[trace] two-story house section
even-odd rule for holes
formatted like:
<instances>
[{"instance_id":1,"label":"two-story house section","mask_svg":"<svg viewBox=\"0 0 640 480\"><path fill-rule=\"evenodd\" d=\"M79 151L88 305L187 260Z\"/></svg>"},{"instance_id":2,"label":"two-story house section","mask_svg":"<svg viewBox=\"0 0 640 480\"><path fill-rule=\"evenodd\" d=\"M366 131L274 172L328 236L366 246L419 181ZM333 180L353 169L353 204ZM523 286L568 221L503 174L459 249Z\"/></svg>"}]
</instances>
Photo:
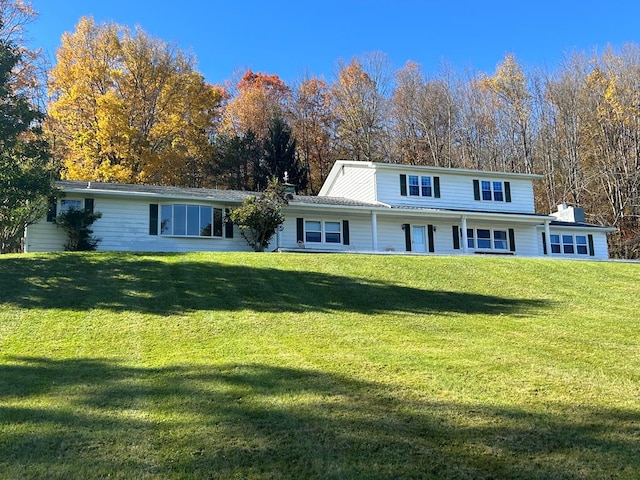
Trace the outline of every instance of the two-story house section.
<instances>
[{"instance_id":1,"label":"two-story house section","mask_svg":"<svg viewBox=\"0 0 640 480\"><path fill-rule=\"evenodd\" d=\"M572 258L608 258L606 234L614 229L585 223L582 209L562 205L556 213L549 215L535 213L533 184L542 177L535 175L353 161L339 161L334 164L318 196L307 196L290 193L284 211L285 221L270 245L270 250L373 252L389 252L419 254L491 254ZM248 250L248 246L233 224L228 221L228 212L256 192L66 181L57 183L61 196L51 200L49 215L40 222L27 228L25 239L25 251L63 250L65 241L64 233L52 221L56 214L70 208L95 210L103 215L93 226L95 235L101 239L98 248L105 250L169 251L229 251Z\"/></svg>"},{"instance_id":2,"label":"two-story house section","mask_svg":"<svg viewBox=\"0 0 640 480\"><path fill-rule=\"evenodd\" d=\"M557 251L557 245L551 245L550 240L556 241L561 233L553 233L560 226L556 217L535 212L533 183L543 177L539 175L381 163L340 161L334 165L319 195L329 197L337 195L378 204L377 208L371 210L372 250L448 254L465 253L537 256ZM583 224L582 228L589 229L592 241L597 237L598 248L590 248L590 257L607 258L606 235L612 229ZM590 238L582 231L579 241Z\"/></svg>"}]
</instances>

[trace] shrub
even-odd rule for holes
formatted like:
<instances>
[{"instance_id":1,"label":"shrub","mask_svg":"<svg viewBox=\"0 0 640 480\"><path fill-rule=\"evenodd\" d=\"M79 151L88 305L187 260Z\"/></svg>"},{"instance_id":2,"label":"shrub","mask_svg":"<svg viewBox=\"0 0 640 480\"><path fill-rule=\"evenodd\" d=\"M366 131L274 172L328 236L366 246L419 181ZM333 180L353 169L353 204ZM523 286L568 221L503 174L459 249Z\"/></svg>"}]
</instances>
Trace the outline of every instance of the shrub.
<instances>
[{"instance_id":1,"label":"shrub","mask_svg":"<svg viewBox=\"0 0 640 480\"><path fill-rule=\"evenodd\" d=\"M93 232L91 225L98 219L102 217L101 212L92 212L88 210L82 210L72 208L58 215L55 220L56 225L64 230L67 235L67 242L65 245L65 250L70 251L92 251L96 249L100 239L93 237Z\"/></svg>"}]
</instances>

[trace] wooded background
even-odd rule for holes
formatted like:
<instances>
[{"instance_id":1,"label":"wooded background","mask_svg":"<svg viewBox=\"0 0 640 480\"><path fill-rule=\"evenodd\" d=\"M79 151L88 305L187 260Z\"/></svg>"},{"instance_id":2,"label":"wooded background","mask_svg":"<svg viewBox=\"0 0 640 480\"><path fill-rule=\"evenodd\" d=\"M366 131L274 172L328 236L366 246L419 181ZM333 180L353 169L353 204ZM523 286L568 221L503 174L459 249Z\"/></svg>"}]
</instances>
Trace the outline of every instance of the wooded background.
<instances>
[{"instance_id":1,"label":"wooded background","mask_svg":"<svg viewBox=\"0 0 640 480\"><path fill-rule=\"evenodd\" d=\"M619 230L609 237L612 257L640 258L640 47L634 43L593 53L575 52L553 70L522 66L514 55L506 55L491 74L469 70L462 73L444 65L437 73L426 75L419 64L411 62L394 69L383 52L373 52L346 60L338 58L333 78L307 77L288 85L276 74L245 71L232 73L224 85L209 85L197 70L196 57L142 31L111 23L96 24L91 17L81 18L74 32L64 34L53 65L46 69L47 92L42 102L47 115L43 125L57 169L62 178L101 181L262 190L271 176L283 177L285 171L301 193L317 194L335 159L346 159L543 174L543 180L536 185L536 209L547 214L563 202L584 206L588 222L615 226Z\"/></svg>"}]
</instances>

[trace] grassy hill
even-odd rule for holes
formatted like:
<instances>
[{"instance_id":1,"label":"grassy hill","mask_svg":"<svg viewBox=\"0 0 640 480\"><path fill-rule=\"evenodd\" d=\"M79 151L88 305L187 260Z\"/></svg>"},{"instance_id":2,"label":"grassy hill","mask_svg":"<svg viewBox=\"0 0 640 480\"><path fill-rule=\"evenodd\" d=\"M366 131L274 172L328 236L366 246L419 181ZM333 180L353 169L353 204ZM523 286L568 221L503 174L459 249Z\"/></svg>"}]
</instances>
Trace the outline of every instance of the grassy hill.
<instances>
[{"instance_id":1,"label":"grassy hill","mask_svg":"<svg viewBox=\"0 0 640 480\"><path fill-rule=\"evenodd\" d=\"M561 479L640 478L640 265L508 258L263 254L154 254L96 253L0 256L0 479L132 478L308 479L491 478Z\"/></svg>"}]
</instances>

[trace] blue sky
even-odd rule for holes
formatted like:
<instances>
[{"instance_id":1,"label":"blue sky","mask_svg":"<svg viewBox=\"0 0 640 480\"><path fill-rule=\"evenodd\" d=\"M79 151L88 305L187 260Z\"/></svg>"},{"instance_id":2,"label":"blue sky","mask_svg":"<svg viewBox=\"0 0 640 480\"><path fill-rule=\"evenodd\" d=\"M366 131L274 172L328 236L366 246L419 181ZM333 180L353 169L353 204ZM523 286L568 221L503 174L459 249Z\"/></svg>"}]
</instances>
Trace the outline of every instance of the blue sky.
<instances>
[{"instance_id":1,"label":"blue sky","mask_svg":"<svg viewBox=\"0 0 640 480\"><path fill-rule=\"evenodd\" d=\"M33 47L42 47L53 63L63 32L73 31L80 17L92 15L97 22L111 21L131 27L138 25L149 34L194 53L198 60L198 69L210 83L221 83L231 78L236 70L250 68L257 72L277 74L288 83L293 83L307 75L334 79L337 59L349 61L352 57L375 51L385 52L393 66L398 69L409 60L420 63L427 75L436 75L444 61L460 72L467 69L492 73L506 53L513 53L525 67L540 67L554 70L565 55L569 52L602 50L608 43L617 48L626 43L638 43L640 35L640 2L633 0L614 1L574 0L505 1L357 0L291 1L147 0L32 0L33 7L40 13L39 19L28 28Z\"/></svg>"}]
</instances>

